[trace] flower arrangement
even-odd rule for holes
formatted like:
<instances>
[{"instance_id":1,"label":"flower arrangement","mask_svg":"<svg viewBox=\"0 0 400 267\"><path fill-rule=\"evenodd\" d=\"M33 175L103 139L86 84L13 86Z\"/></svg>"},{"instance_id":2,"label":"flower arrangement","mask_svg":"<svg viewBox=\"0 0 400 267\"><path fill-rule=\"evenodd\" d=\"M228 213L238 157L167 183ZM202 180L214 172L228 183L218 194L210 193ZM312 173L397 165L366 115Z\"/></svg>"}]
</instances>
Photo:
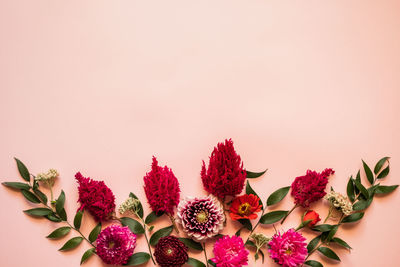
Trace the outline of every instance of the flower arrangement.
<instances>
[{"instance_id":1,"label":"flower arrangement","mask_svg":"<svg viewBox=\"0 0 400 267\"><path fill-rule=\"evenodd\" d=\"M352 250L349 244L337 235L338 229L344 224L357 222L363 218L366 210L371 204L375 195L392 193L399 185L386 186L380 184L389 173L389 158L385 157L378 161L373 170L362 160L363 170L369 185L362 182L360 169L354 178L350 176L345 189L346 195L335 191L326 192L328 180L335 172L331 168L320 172L308 170L305 175L296 177L292 184L274 191L264 203L250 184L251 179L262 176L266 171L257 173L244 170L242 159L234 149L232 140L226 140L213 149L207 169L204 160L200 174L205 191L210 195L180 198L181 191L178 180L171 169L166 166L160 167L154 156L150 171L144 177L144 189L147 200L152 212L145 216L142 203L135 194L130 193L128 198L116 208L115 197L112 191L104 182L85 177L79 171L75 176L78 186L78 201L80 205L71 223L64 208L66 197L63 190L55 200L52 190L59 175L55 168L35 176L30 173L24 163L15 158L18 170L25 182L3 182L5 186L20 191L24 198L39 206L24 211L27 215L63 224L46 237L50 239L64 238L73 230L77 235L65 242L60 251L72 250L85 241L91 246L81 257L81 265L92 256L97 255L105 264L134 266L144 264L151 260L155 265L173 267L188 265L198 267L210 266L225 267L247 266L249 262L249 255L253 253L255 260L265 260L265 252L276 263L284 267L306 266L321 267L322 263L310 258L316 252L336 261L340 261L339 255L329 246L335 244ZM296 208L302 208L304 212L297 227L278 231L275 226L279 222L283 224L288 215ZM90 213L97 224L87 237L80 230L84 211ZM317 211L309 209L316 201L325 201L330 210L323 224ZM274 210L273 206L284 199L290 191L294 201L294 207L290 210ZM144 235L149 252L136 252L137 236ZM224 232L225 223L228 218L240 226L234 235ZM155 230L157 219L165 214L172 221L170 226ZM275 234L267 234L258 229L258 225L274 225ZM204 252L205 262L189 256L193 250ZM315 233L315 237L308 242L302 233L302 228ZM213 257L207 258L206 246L213 243ZM47 187L50 192L50 199L41 191L41 186ZM104 222L112 223L103 228ZM171 235L175 229L176 235Z\"/></svg>"}]
</instances>

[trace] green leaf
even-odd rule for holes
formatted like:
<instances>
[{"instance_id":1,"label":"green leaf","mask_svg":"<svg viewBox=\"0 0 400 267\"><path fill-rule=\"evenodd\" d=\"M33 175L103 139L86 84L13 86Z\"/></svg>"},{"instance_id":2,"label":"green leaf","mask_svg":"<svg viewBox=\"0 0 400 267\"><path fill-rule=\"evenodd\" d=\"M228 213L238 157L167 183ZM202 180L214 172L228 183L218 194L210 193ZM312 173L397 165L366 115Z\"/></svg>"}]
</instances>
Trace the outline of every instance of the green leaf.
<instances>
[{"instance_id":1,"label":"green leaf","mask_svg":"<svg viewBox=\"0 0 400 267\"><path fill-rule=\"evenodd\" d=\"M268 169L265 170L261 172L254 172L246 171L246 178L255 178L259 177L265 173Z\"/></svg>"},{"instance_id":2,"label":"green leaf","mask_svg":"<svg viewBox=\"0 0 400 267\"><path fill-rule=\"evenodd\" d=\"M389 165L383 170L382 170L377 177L377 179L381 179L385 178L389 173L390 171L390 167Z\"/></svg>"},{"instance_id":3,"label":"green leaf","mask_svg":"<svg viewBox=\"0 0 400 267\"><path fill-rule=\"evenodd\" d=\"M178 239L182 242L188 247L199 251L203 251L203 248L201 244L189 238L180 238Z\"/></svg>"},{"instance_id":4,"label":"green leaf","mask_svg":"<svg viewBox=\"0 0 400 267\"><path fill-rule=\"evenodd\" d=\"M33 208L35 209L24 210L23 212L29 215L34 216L44 216L49 215L53 213L52 210L51 210L47 208Z\"/></svg>"},{"instance_id":5,"label":"green leaf","mask_svg":"<svg viewBox=\"0 0 400 267\"><path fill-rule=\"evenodd\" d=\"M92 242L93 244L94 240L95 242L98 236L101 231L101 227L102 227L101 223L98 223L93 229L90 233L88 238L90 242Z\"/></svg>"},{"instance_id":6,"label":"green leaf","mask_svg":"<svg viewBox=\"0 0 400 267\"><path fill-rule=\"evenodd\" d=\"M29 172L27 168L19 159L15 158L14 158L17 164L18 170L20 174L23 179L29 182L30 180L30 176Z\"/></svg>"},{"instance_id":7,"label":"green leaf","mask_svg":"<svg viewBox=\"0 0 400 267\"><path fill-rule=\"evenodd\" d=\"M65 194L63 190L62 190L57 200L56 201L56 211L61 218L62 219L65 221L67 220L67 216L64 208L65 198Z\"/></svg>"},{"instance_id":8,"label":"green leaf","mask_svg":"<svg viewBox=\"0 0 400 267\"><path fill-rule=\"evenodd\" d=\"M196 259L192 258L189 257L187 263L189 265L195 267L205 267L206 265L200 261Z\"/></svg>"},{"instance_id":9,"label":"green leaf","mask_svg":"<svg viewBox=\"0 0 400 267\"><path fill-rule=\"evenodd\" d=\"M145 252L138 252L136 253L135 253L130 257L128 261L125 265L130 266L135 266L140 265L146 263L150 260L150 254L149 254Z\"/></svg>"},{"instance_id":10,"label":"green leaf","mask_svg":"<svg viewBox=\"0 0 400 267\"><path fill-rule=\"evenodd\" d=\"M375 183L374 182L374 176L369 166L362 160L363 165L365 173L366 173L366 176L368 180L370 183L371 184Z\"/></svg>"},{"instance_id":11,"label":"green leaf","mask_svg":"<svg viewBox=\"0 0 400 267\"><path fill-rule=\"evenodd\" d=\"M63 251L70 250L75 248L82 242L83 238L81 237L75 237L71 239L66 242L59 250L59 251Z\"/></svg>"},{"instance_id":12,"label":"green leaf","mask_svg":"<svg viewBox=\"0 0 400 267\"><path fill-rule=\"evenodd\" d=\"M131 192L129 195L131 197L135 199L139 200L138 209L138 214L141 219L143 219L144 214L143 212L143 208L141 203L139 199L136 195Z\"/></svg>"},{"instance_id":13,"label":"green leaf","mask_svg":"<svg viewBox=\"0 0 400 267\"><path fill-rule=\"evenodd\" d=\"M119 219L121 220L122 225L127 226L128 226L131 231L136 234L142 234L146 231L145 230L142 225L137 220L127 217L123 217Z\"/></svg>"},{"instance_id":14,"label":"green leaf","mask_svg":"<svg viewBox=\"0 0 400 267\"><path fill-rule=\"evenodd\" d=\"M338 229L339 225L335 225L329 232L329 233L326 239L326 242L330 242L332 238L333 238L336 233Z\"/></svg>"},{"instance_id":15,"label":"green leaf","mask_svg":"<svg viewBox=\"0 0 400 267\"><path fill-rule=\"evenodd\" d=\"M77 211L77 212L74 218L74 227L79 230L81 225L82 220L83 212L84 211L81 210Z\"/></svg>"},{"instance_id":16,"label":"green leaf","mask_svg":"<svg viewBox=\"0 0 400 267\"><path fill-rule=\"evenodd\" d=\"M393 192L399 185L394 185L390 186L378 186L376 190L375 191L376 194L384 194Z\"/></svg>"},{"instance_id":17,"label":"green leaf","mask_svg":"<svg viewBox=\"0 0 400 267\"><path fill-rule=\"evenodd\" d=\"M58 217L57 217L55 213L50 214L43 217L47 218L49 221L56 222L61 222L62 220Z\"/></svg>"},{"instance_id":18,"label":"green leaf","mask_svg":"<svg viewBox=\"0 0 400 267\"><path fill-rule=\"evenodd\" d=\"M153 222L158 218L164 214L165 213L161 213L157 215L153 210L151 213L147 215L145 220L145 224L149 224Z\"/></svg>"},{"instance_id":19,"label":"green leaf","mask_svg":"<svg viewBox=\"0 0 400 267\"><path fill-rule=\"evenodd\" d=\"M215 263L210 259L209 258L208 263L214 267L218 266L215 264L217 263Z\"/></svg>"},{"instance_id":20,"label":"green leaf","mask_svg":"<svg viewBox=\"0 0 400 267\"><path fill-rule=\"evenodd\" d=\"M349 180L347 184L347 195L350 201L353 202L354 202L355 198L354 187L353 179L351 178L349 178Z\"/></svg>"},{"instance_id":21,"label":"green leaf","mask_svg":"<svg viewBox=\"0 0 400 267\"><path fill-rule=\"evenodd\" d=\"M31 192L24 189L21 189L21 192L25 198L29 201L33 203L37 203L36 204L40 203L40 200Z\"/></svg>"},{"instance_id":22,"label":"green leaf","mask_svg":"<svg viewBox=\"0 0 400 267\"><path fill-rule=\"evenodd\" d=\"M334 251L327 247L319 247L318 250L320 252L325 256L332 259L339 261L340 261L340 259Z\"/></svg>"},{"instance_id":23,"label":"green leaf","mask_svg":"<svg viewBox=\"0 0 400 267\"><path fill-rule=\"evenodd\" d=\"M372 200L374 199L370 198L367 200L360 200L353 204L353 210L356 211L360 211L365 209L369 207L372 202Z\"/></svg>"},{"instance_id":24,"label":"green leaf","mask_svg":"<svg viewBox=\"0 0 400 267\"><path fill-rule=\"evenodd\" d=\"M324 224L319 224L321 225L314 226L312 229L313 231L324 232L328 232L333 229L334 225Z\"/></svg>"},{"instance_id":25,"label":"green leaf","mask_svg":"<svg viewBox=\"0 0 400 267\"><path fill-rule=\"evenodd\" d=\"M244 228L239 228L236 232L235 234L236 236L240 236L241 230Z\"/></svg>"},{"instance_id":26,"label":"green leaf","mask_svg":"<svg viewBox=\"0 0 400 267\"><path fill-rule=\"evenodd\" d=\"M335 237L330 241L333 242L343 247L350 249L352 249L345 241L337 237Z\"/></svg>"},{"instance_id":27,"label":"green leaf","mask_svg":"<svg viewBox=\"0 0 400 267\"><path fill-rule=\"evenodd\" d=\"M46 195L41 191L37 188L33 188L34 193L38 196L42 203L46 205L48 200Z\"/></svg>"},{"instance_id":28,"label":"green leaf","mask_svg":"<svg viewBox=\"0 0 400 267\"><path fill-rule=\"evenodd\" d=\"M289 211L279 210L278 211L274 211L264 214L260 219L260 223L263 224L272 224L277 222L284 218L288 212Z\"/></svg>"},{"instance_id":29,"label":"green leaf","mask_svg":"<svg viewBox=\"0 0 400 267\"><path fill-rule=\"evenodd\" d=\"M383 158L379 160L376 164L374 168L374 172L376 176L379 173L383 166L386 162L387 161L391 158L389 157L383 157Z\"/></svg>"},{"instance_id":30,"label":"green leaf","mask_svg":"<svg viewBox=\"0 0 400 267\"><path fill-rule=\"evenodd\" d=\"M253 247L256 248L256 246L254 242L250 240L247 240L245 244L247 246Z\"/></svg>"},{"instance_id":31,"label":"green leaf","mask_svg":"<svg viewBox=\"0 0 400 267\"><path fill-rule=\"evenodd\" d=\"M71 228L67 226L65 227L61 227L55 230L47 236L47 238L54 239L60 238L63 237L69 233L71 229Z\"/></svg>"},{"instance_id":32,"label":"green leaf","mask_svg":"<svg viewBox=\"0 0 400 267\"><path fill-rule=\"evenodd\" d=\"M270 206L275 204L281 201L288 193L290 189L290 186L286 186L288 187L284 187L277 190L270 195L267 200L267 206Z\"/></svg>"},{"instance_id":33,"label":"green leaf","mask_svg":"<svg viewBox=\"0 0 400 267\"><path fill-rule=\"evenodd\" d=\"M249 181L247 181L246 186L246 194L252 194L256 196L260 199L259 201L259 205L261 205L261 209L263 210L264 208L263 203L257 194L250 185Z\"/></svg>"},{"instance_id":34,"label":"green leaf","mask_svg":"<svg viewBox=\"0 0 400 267\"><path fill-rule=\"evenodd\" d=\"M5 186L15 189L20 189L29 190L30 188L29 184L22 183L18 182L3 182L2 184Z\"/></svg>"},{"instance_id":35,"label":"green leaf","mask_svg":"<svg viewBox=\"0 0 400 267\"><path fill-rule=\"evenodd\" d=\"M90 258L95 252L95 248L91 248L87 250L86 251L82 256L80 264L82 264Z\"/></svg>"},{"instance_id":36,"label":"green leaf","mask_svg":"<svg viewBox=\"0 0 400 267\"><path fill-rule=\"evenodd\" d=\"M309 253L313 250L314 250L317 245L319 242L321 238L321 235L319 235L317 236L310 241L307 246L308 253Z\"/></svg>"},{"instance_id":37,"label":"green leaf","mask_svg":"<svg viewBox=\"0 0 400 267\"><path fill-rule=\"evenodd\" d=\"M364 212L359 212L361 213L355 213L345 217L344 216L343 220L340 222L345 223L355 222L363 218L364 214Z\"/></svg>"},{"instance_id":38,"label":"green leaf","mask_svg":"<svg viewBox=\"0 0 400 267\"><path fill-rule=\"evenodd\" d=\"M154 246L158 243L159 239L163 237L168 236L170 235L173 229L173 225L166 227L159 230L154 233L150 238L150 239L149 243L153 246Z\"/></svg>"},{"instance_id":39,"label":"green leaf","mask_svg":"<svg viewBox=\"0 0 400 267\"><path fill-rule=\"evenodd\" d=\"M313 260L309 260L304 263L305 264L309 266L316 267L323 267L323 266L320 262Z\"/></svg>"},{"instance_id":40,"label":"green leaf","mask_svg":"<svg viewBox=\"0 0 400 267\"><path fill-rule=\"evenodd\" d=\"M369 194L367 189L356 179L355 182L354 180L356 186L360 191L363 196L367 199L369 198Z\"/></svg>"},{"instance_id":41,"label":"green leaf","mask_svg":"<svg viewBox=\"0 0 400 267\"><path fill-rule=\"evenodd\" d=\"M252 225L250 220L248 219L239 219L238 222L242 224L244 228L250 231L252 230Z\"/></svg>"}]
</instances>

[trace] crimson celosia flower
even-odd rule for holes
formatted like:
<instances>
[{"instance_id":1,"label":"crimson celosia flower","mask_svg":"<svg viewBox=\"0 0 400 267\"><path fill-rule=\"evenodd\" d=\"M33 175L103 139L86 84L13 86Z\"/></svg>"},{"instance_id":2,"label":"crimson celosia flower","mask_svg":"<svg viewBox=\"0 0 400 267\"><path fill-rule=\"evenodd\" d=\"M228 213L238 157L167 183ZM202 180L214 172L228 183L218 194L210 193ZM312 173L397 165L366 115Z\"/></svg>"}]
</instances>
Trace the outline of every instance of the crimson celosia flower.
<instances>
[{"instance_id":1,"label":"crimson celosia flower","mask_svg":"<svg viewBox=\"0 0 400 267\"><path fill-rule=\"evenodd\" d=\"M98 181L83 177L79 171L75 176L75 177L79 184L78 190L79 194L79 198L78 200L81 204L80 210L84 209L89 211L94 217L96 221L105 221L111 218L115 210L115 199L114 195L111 190L107 187L103 181Z\"/></svg>"},{"instance_id":2,"label":"crimson celosia flower","mask_svg":"<svg viewBox=\"0 0 400 267\"><path fill-rule=\"evenodd\" d=\"M157 262L160 266L165 267L179 267L183 265L187 262L188 258L188 249L184 243L180 241L177 237L173 236L168 236L160 239L156 245L154 255Z\"/></svg>"},{"instance_id":3,"label":"crimson celosia flower","mask_svg":"<svg viewBox=\"0 0 400 267\"><path fill-rule=\"evenodd\" d=\"M214 246L213 252L215 257L211 259L218 267L238 267L248 265L248 257L249 251L244 247L244 243L241 237L233 235L232 237L226 236L217 240Z\"/></svg>"},{"instance_id":4,"label":"crimson celosia flower","mask_svg":"<svg viewBox=\"0 0 400 267\"><path fill-rule=\"evenodd\" d=\"M230 216L232 220L247 219L256 219L257 217L257 212L261 211L262 205L259 204L260 199L258 196L251 194L246 194L235 198L232 202L230 208Z\"/></svg>"},{"instance_id":5,"label":"crimson celosia flower","mask_svg":"<svg viewBox=\"0 0 400 267\"><path fill-rule=\"evenodd\" d=\"M174 208L178 205L180 196L180 192L179 183L177 179L171 170L167 166L163 167L158 166L158 162L155 157L153 157L152 168L150 172L148 172L144 178L144 188L146 195L148 201L152 209L155 213L159 214L164 212L170 215L174 215Z\"/></svg>"},{"instance_id":6,"label":"crimson celosia flower","mask_svg":"<svg viewBox=\"0 0 400 267\"><path fill-rule=\"evenodd\" d=\"M102 230L98 237L96 241L96 252L98 255L105 263L115 265L121 265L126 264L128 260L131 256L136 246L136 235L132 233L128 227L124 227L117 225L112 225Z\"/></svg>"},{"instance_id":7,"label":"crimson celosia flower","mask_svg":"<svg viewBox=\"0 0 400 267\"><path fill-rule=\"evenodd\" d=\"M226 196L235 196L241 192L244 186L246 176L246 172L243 167L243 164L240 157L235 151L232 140L225 140L225 143L218 143L217 147L215 147L210 157L208 168L207 170L204 160L201 172L201 176L204 188L208 192L222 199Z\"/></svg>"},{"instance_id":8,"label":"crimson celosia flower","mask_svg":"<svg viewBox=\"0 0 400 267\"><path fill-rule=\"evenodd\" d=\"M321 220L318 213L312 210L310 210L306 212L306 213L303 217L302 222L305 222L311 220L308 224L307 226L309 227L313 227L315 224Z\"/></svg>"},{"instance_id":9,"label":"crimson celosia flower","mask_svg":"<svg viewBox=\"0 0 400 267\"><path fill-rule=\"evenodd\" d=\"M298 232L293 229L291 229L286 232L282 234L279 233L274 235L269 243L268 242L270 256L276 263L285 267L293 267L300 266L304 263L306 258L308 254L307 248L307 244L305 242L306 239Z\"/></svg>"},{"instance_id":10,"label":"crimson celosia flower","mask_svg":"<svg viewBox=\"0 0 400 267\"><path fill-rule=\"evenodd\" d=\"M324 197L326 193L325 189L328 182L328 177L335 172L331 169L325 169L323 172L319 173L309 170L308 169L306 175L297 177L294 181L291 186L291 194L295 199L295 204L301 206L305 208L309 207L310 204Z\"/></svg>"}]
</instances>

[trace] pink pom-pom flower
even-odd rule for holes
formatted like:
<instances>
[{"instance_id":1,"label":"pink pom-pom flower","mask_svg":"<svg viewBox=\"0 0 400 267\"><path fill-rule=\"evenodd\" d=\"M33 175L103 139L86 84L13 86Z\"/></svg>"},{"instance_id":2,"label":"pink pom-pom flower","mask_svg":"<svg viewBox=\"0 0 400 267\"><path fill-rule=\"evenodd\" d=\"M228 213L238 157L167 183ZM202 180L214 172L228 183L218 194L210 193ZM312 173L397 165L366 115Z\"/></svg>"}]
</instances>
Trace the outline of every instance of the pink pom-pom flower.
<instances>
[{"instance_id":1,"label":"pink pom-pom flower","mask_svg":"<svg viewBox=\"0 0 400 267\"><path fill-rule=\"evenodd\" d=\"M235 236L231 236L233 237L225 236L217 240L214 246L213 252L215 257L211 259L218 267L238 267L248 265L248 257L249 251L244 247L244 243L241 237Z\"/></svg>"}]
</instances>

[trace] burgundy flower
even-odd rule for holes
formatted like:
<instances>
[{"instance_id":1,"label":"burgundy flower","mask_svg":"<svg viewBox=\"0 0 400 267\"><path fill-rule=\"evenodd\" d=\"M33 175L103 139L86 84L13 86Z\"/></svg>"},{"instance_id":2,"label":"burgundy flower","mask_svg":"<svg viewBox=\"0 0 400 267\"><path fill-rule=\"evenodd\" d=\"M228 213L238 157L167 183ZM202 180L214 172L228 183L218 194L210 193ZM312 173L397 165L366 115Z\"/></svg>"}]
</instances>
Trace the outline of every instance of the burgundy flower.
<instances>
[{"instance_id":1,"label":"burgundy flower","mask_svg":"<svg viewBox=\"0 0 400 267\"><path fill-rule=\"evenodd\" d=\"M235 151L232 140L225 140L225 143L218 143L217 147L215 147L210 157L208 168L207 170L204 160L201 172L201 176L204 188L208 192L222 199L226 196L235 196L241 192L244 186L246 176L246 172L243 167L243 164L240 157Z\"/></svg>"},{"instance_id":2,"label":"burgundy flower","mask_svg":"<svg viewBox=\"0 0 400 267\"><path fill-rule=\"evenodd\" d=\"M79 171L75 176L75 177L79 184L78 190L79 194L79 198L78 200L81 204L80 210L84 209L89 211L94 217L96 221L105 221L111 218L115 210L115 199L114 195L110 189L105 185L103 181L98 181L83 177Z\"/></svg>"},{"instance_id":3,"label":"burgundy flower","mask_svg":"<svg viewBox=\"0 0 400 267\"><path fill-rule=\"evenodd\" d=\"M295 199L295 204L301 206L305 208L309 207L310 204L324 197L326 193L325 189L328 182L328 177L335 172L331 169L325 169L323 172L319 173L309 170L307 171L306 175L297 177L294 181L291 186L292 192L291 190L291 194Z\"/></svg>"},{"instance_id":4,"label":"burgundy flower","mask_svg":"<svg viewBox=\"0 0 400 267\"><path fill-rule=\"evenodd\" d=\"M177 179L171 170L167 166L163 167L158 166L158 163L155 157L153 157L152 168L150 172L145 175L144 180L145 185L144 188L146 195L148 201L152 209L155 213L159 214L164 212L170 215L174 215L174 208L178 205L180 196L180 192L179 183Z\"/></svg>"},{"instance_id":5,"label":"burgundy flower","mask_svg":"<svg viewBox=\"0 0 400 267\"><path fill-rule=\"evenodd\" d=\"M179 267L183 265L187 262L188 258L188 252L187 254L188 249L184 243L180 241L177 237L173 236L168 236L160 239L156 246L154 255L157 262L160 266L165 267Z\"/></svg>"}]
</instances>

